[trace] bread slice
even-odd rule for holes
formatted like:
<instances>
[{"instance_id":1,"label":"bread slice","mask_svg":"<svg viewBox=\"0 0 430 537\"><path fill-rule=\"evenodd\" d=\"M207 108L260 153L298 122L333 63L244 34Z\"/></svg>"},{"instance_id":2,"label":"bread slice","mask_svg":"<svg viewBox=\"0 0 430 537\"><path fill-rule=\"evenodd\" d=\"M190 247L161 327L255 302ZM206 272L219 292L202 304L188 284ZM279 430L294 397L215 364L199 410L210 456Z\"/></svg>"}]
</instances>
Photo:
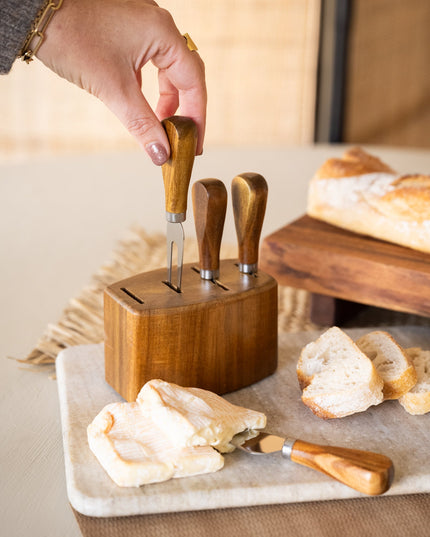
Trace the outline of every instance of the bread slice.
<instances>
[{"instance_id":1,"label":"bread slice","mask_svg":"<svg viewBox=\"0 0 430 537\"><path fill-rule=\"evenodd\" d=\"M332 327L320 336L317 340L306 345L302 351L297 367L297 373L300 385L303 389L302 400L316 415L324 419L344 417L365 410L371 406L379 404L383 399L383 382L372 362L357 346L349 336L337 327Z\"/></svg>"},{"instance_id":2,"label":"bread slice","mask_svg":"<svg viewBox=\"0 0 430 537\"><path fill-rule=\"evenodd\" d=\"M384 400L393 399L397 399L409 391L417 383L417 375L414 367L408 355L398 344L389 333L382 331L376 331L366 334L355 342L363 353L364 352L373 363L384 382L383 392Z\"/></svg>"},{"instance_id":3,"label":"bread slice","mask_svg":"<svg viewBox=\"0 0 430 537\"><path fill-rule=\"evenodd\" d=\"M410 348L405 350L412 361L417 374L417 382L413 388L399 399L400 404L404 407L407 412L414 415L421 415L430 412L430 351L417 348Z\"/></svg>"}]
</instances>

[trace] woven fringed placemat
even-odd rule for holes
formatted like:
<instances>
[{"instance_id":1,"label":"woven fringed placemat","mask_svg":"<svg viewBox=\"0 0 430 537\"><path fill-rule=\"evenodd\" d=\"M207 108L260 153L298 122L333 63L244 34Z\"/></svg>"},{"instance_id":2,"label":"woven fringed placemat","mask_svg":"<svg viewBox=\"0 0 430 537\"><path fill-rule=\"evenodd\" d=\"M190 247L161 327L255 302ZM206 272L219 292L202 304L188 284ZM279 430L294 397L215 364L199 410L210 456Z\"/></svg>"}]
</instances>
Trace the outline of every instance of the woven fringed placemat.
<instances>
[{"instance_id":1,"label":"woven fringed placemat","mask_svg":"<svg viewBox=\"0 0 430 537\"><path fill-rule=\"evenodd\" d=\"M162 234L147 234L143 228L135 227L128 231L111 256L111 260L102 266L92 277L89 283L77 297L71 299L65 308L58 322L48 325L32 352L22 362L34 366L52 366L59 352L70 346L85 344L100 343L104 337L103 314L103 292L106 286L133 275L166 266L166 240ZM309 320L309 292L281 286L279 293L279 327L281 331L295 332L316 328ZM185 243L184 262L192 262L198 259L198 253L196 241L188 238ZM237 257L237 247L228 244L222 246L221 256L224 259Z\"/></svg>"}]
</instances>

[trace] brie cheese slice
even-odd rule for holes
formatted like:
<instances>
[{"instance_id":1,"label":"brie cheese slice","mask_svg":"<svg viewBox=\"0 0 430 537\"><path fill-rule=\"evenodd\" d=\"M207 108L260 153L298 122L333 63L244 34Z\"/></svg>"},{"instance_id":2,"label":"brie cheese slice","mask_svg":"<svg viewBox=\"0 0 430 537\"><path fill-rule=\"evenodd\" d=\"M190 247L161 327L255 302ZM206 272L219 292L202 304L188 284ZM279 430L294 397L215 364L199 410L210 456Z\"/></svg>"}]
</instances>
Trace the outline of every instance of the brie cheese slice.
<instances>
[{"instance_id":1,"label":"brie cheese slice","mask_svg":"<svg viewBox=\"0 0 430 537\"><path fill-rule=\"evenodd\" d=\"M89 446L107 473L116 484L124 487L133 486L137 487L145 484L163 481L173 478L213 472L223 467L223 457L215 450L209 446L187 447L179 446L161 430L151 416L142 412L137 403L112 403L103 409L89 426L87 430Z\"/></svg>"},{"instance_id":2,"label":"brie cheese slice","mask_svg":"<svg viewBox=\"0 0 430 537\"><path fill-rule=\"evenodd\" d=\"M197 388L184 388L175 384L156 379L146 383L138 394L137 401L144 413L152 416L165 435L178 445L187 446L211 445L221 452L232 452L235 448L230 442L234 435L248 429L263 429L266 425L266 417L263 413L247 409L230 403L226 400L212 392Z\"/></svg>"},{"instance_id":3,"label":"brie cheese slice","mask_svg":"<svg viewBox=\"0 0 430 537\"><path fill-rule=\"evenodd\" d=\"M183 388L177 385L159 380L152 380L145 384L139 393L136 403L112 403L104 408L87 428L87 435L90 448L102 466L115 483L120 486L136 486L163 481L173 478L213 472L223 467L224 460L220 452L234 451L235 447L230 442L235 435L249 429L260 429L266 426L265 414L234 405L214 393L199 388Z\"/></svg>"}]
</instances>

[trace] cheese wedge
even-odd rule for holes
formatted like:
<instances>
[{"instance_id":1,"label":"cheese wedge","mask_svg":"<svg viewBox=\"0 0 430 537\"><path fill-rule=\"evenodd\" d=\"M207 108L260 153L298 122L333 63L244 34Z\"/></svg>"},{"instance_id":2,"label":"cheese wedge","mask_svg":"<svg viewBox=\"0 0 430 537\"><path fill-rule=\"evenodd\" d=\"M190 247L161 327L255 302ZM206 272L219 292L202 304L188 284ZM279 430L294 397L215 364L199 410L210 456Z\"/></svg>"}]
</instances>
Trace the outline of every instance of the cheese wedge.
<instances>
[{"instance_id":1,"label":"cheese wedge","mask_svg":"<svg viewBox=\"0 0 430 537\"><path fill-rule=\"evenodd\" d=\"M248 429L263 429L266 425L266 417L263 413L247 409L230 403L221 397L209 391L197 388L184 388L175 384L156 379L146 383L138 394L137 401L144 413L151 416L166 436L179 445L186 446L211 445L221 452L232 452L235 448L230 442L234 435Z\"/></svg>"},{"instance_id":2,"label":"cheese wedge","mask_svg":"<svg viewBox=\"0 0 430 537\"><path fill-rule=\"evenodd\" d=\"M148 415L142 412L140 406L136 403L112 403L103 409L89 426L87 430L89 446L107 473L116 484L123 487L133 486L137 487L145 484L163 481L173 478L189 476L217 471L223 467L224 461L222 455L209 446L189 447L179 446L160 429L155 421Z\"/></svg>"},{"instance_id":3,"label":"cheese wedge","mask_svg":"<svg viewBox=\"0 0 430 537\"><path fill-rule=\"evenodd\" d=\"M135 403L112 403L104 408L87 428L87 435L90 448L112 480L119 486L138 486L167 480L171 478L190 476L217 471L223 467L224 460L220 452L233 451L234 447L230 442L233 436L245 430L265 428L266 418L263 413L250 410L232 404L212 392L195 388L185 388L159 380L147 382L140 392Z\"/></svg>"}]
</instances>

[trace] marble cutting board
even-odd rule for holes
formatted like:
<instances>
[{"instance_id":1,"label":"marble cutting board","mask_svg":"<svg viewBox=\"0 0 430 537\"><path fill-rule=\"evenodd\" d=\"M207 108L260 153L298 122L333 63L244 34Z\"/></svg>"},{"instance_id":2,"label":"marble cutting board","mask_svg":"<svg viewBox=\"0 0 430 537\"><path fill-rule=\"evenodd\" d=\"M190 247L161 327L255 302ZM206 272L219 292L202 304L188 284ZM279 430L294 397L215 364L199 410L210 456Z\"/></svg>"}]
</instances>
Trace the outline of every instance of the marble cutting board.
<instances>
[{"instance_id":1,"label":"marble cutting board","mask_svg":"<svg viewBox=\"0 0 430 537\"><path fill-rule=\"evenodd\" d=\"M109 478L88 447L85 428L105 405L123 399L104 381L104 364L103 345L85 345L66 349L57 357L57 373L63 435L67 489L70 503L80 513L90 516L106 517L282 503L359 497L363 495L311 469L297 465L276 454L264 456L254 456L238 451L226 455L224 468L213 474L177 479L135 488L120 488ZM385 494L407 494L430 491L430 413L422 416L411 416L395 401L387 401L362 413L340 419L324 421L317 417L301 402L295 367L301 348L307 343L316 339L321 332L306 332L295 334L279 334L279 366L275 374L251 386L224 396L233 403L264 412L268 419L267 430L317 443L336 445L379 452L388 455L394 462L395 476L392 488ZM430 350L430 331L424 327L386 327L402 346L420 346ZM354 340L372 329L367 328L346 330Z\"/></svg>"}]
</instances>

